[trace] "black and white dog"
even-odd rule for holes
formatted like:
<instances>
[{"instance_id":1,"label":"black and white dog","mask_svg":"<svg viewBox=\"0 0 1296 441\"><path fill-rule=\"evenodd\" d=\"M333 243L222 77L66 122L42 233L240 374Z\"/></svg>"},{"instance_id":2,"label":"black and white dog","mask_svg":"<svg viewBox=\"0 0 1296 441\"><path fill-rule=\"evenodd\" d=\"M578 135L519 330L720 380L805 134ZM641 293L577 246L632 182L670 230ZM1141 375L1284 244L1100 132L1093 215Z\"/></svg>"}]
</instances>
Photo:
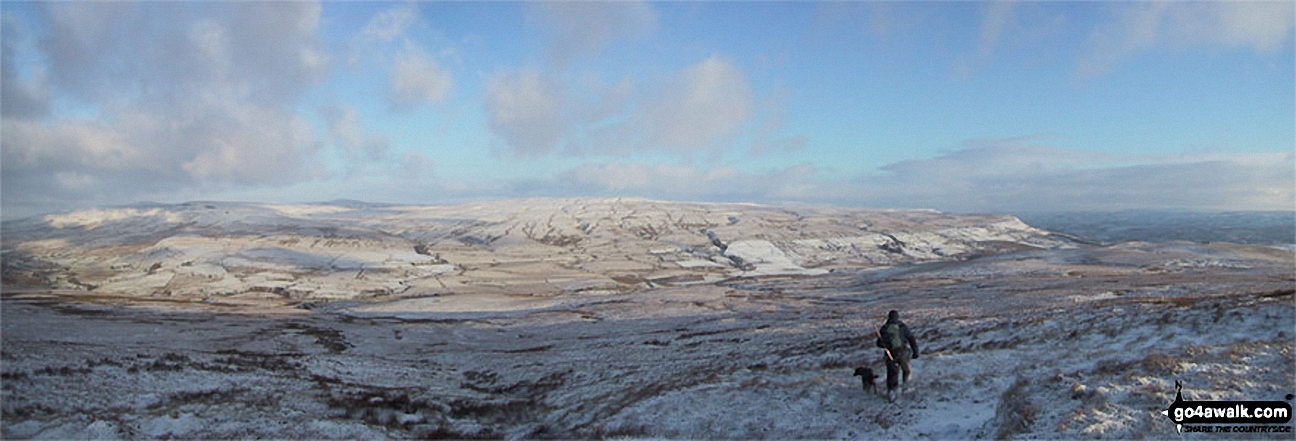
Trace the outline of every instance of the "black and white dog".
<instances>
[{"instance_id":1,"label":"black and white dog","mask_svg":"<svg viewBox=\"0 0 1296 441\"><path fill-rule=\"evenodd\" d=\"M863 390L872 392L876 395L878 393L875 382L878 377L869 367L859 367L855 369L853 376L861 376Z\"/></svg>"}]
</instances>

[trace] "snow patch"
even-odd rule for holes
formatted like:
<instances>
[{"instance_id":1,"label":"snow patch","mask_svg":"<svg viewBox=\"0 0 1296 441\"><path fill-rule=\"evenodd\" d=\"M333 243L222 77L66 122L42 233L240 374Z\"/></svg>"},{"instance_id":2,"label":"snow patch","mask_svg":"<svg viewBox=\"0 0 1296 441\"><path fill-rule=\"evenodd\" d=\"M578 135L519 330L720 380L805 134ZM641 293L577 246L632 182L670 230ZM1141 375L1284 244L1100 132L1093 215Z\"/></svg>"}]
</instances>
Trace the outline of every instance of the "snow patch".
<instances>
[{"instance_id":1,"label":"snow patch","mask_svg":"<svg viewBox=\"0 0 1296 441\"><path fill-rule=\"evenodd\" d=\"M94 229L106 223L128 220L138 218L154 218L170 224L177 224L183 222L183 217L176 213L158 208L145 210L130 208L123 209L96 209L84 210L63 214L54 214L43 216L49 225L58 229L73 228Z\"/></svg>"},{"instance_id":2,"label":"snow patch","mask_svg":"<svg viewBox=\"0 0 1296 441\"><path fill-rule=\"evenodd\" d=\"M768 240L739 240L729 244L724 254L729 257L739 259L743 264L751 265L751 269L744 269L744 275L773 275L796 274L822 274L828 271L820 269L806 269L796 264L780 249Z\"/></svg>"},{"instance_id":3,"label":"snow patch","mask_svg":"<svg viewBox=\"0 0 1296 441\"><path fill-rule=\"evenodd\" d=\"M279 205L271 204L265 206L286 216L293 217L308 217L314 215L347 213L356 211L355 208L333 205Z\"/></svg>"}]
</instances>

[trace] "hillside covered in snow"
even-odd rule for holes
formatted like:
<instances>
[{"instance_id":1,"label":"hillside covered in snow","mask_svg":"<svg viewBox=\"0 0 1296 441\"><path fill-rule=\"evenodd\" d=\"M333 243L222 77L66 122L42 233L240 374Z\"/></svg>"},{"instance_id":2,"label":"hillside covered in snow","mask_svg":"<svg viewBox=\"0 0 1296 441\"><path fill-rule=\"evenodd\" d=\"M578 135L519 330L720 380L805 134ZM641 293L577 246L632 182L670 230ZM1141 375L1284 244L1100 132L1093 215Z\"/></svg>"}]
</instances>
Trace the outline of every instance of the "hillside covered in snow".
<instances>
[{"instance_id":1,"label":"hillside covered in snow","mask_svg":"<svg viewBox=\"0 0 1296 441\"><path fill-rule=\"evenodd\" d=\"M440 207L344 203L304 205L205 203L92 210L3 223L3 302L0 308L0 438L20 438L511 438L857 439L1086 438L1221 439L1206 433L1180 433L1160 412L1173 400L1176 380L1189 400L1282 400L1296 390L1296 271L1291 247L1221 243L1131 241L1101 245L1064 239L1008 216L600 199L507 201ZM899 309L922 347L910 391L893 403L862 389L854 367L885 371L873 332L891 309ZM1235 434L1232 438L1291 438L1287 435Z\"/></svg>"},{"instance_id":2,"label":"hillside covered in snow","mask_svg":"<svg viewBox=\"0 0 1296 441\"><path fill-rule=\"evenodd\" d=\"M1010 216L955 215L926 211L873 211L812 207L789 209L755 205L682 203L626 199L545 199L500 201L454 206L389 206L354 203L299 205L203 203L79 211L5 223L3 231L6 282L130 295L209 299L265 294L296 300L342 300L480 293L542 295L578 291L621 291L646 287L716 281L747 276L824 274L834 269L885 266L958 259L1007 250L1057 247L1065 243Z\"/></svg>"}]
</instances>

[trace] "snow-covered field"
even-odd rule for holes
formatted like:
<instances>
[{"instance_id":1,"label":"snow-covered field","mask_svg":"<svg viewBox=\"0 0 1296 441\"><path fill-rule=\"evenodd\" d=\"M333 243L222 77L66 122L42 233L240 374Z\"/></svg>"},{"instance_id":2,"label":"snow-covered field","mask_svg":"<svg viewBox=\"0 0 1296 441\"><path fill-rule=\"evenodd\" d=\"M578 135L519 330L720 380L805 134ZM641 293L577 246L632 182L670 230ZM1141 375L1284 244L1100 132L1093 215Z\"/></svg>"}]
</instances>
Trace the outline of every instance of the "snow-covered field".
<instances>
[{"instance_id":1,"label":"snow-covered field","mask_svg":"<svg viewBox=\"0 0 1296 441\"><path fill-rule=\"evenodd\" d=\"M1291 251L1256 245L1133 242L1100 247L1071 244L1005 216L959 216L936 213L672 203L636 200L539 200L451 207L196 204L82 212L5 224L0 376L3 438L446 438L990 438L1216 438L1204 433L1179 435L1160 411L1174 399L1174 380L1182 381L1186 399L1281 400L1296 389L1294 262ZM851 370L863 364L884 371L871 335L890 309L900 309L923 347L911 391L894 404L863 391Z\"/></svg>"}]
</instances>

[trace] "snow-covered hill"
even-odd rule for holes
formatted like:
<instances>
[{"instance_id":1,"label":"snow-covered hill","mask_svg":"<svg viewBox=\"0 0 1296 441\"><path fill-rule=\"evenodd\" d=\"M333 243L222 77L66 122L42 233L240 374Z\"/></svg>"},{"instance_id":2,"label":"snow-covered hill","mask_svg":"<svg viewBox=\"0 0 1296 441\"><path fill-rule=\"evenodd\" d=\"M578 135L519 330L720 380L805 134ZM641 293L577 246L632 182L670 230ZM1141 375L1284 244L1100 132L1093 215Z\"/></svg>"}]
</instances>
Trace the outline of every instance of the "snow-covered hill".
<instances>
[{"instance_id":1,"label":"snow-covered hill","mask_svg":"<svg viewBox=\"0 0 1296 441\"><path fill-rule=\"evenodd\" d=\"M714 281L741 276L822 274L837 268L875 267L964 258L1006 250L1059 247L1063 242L1010 216L956 215L925 211L846 210L826 207L783 208L744 204L700 204L631 199L540 199L499 201L453 206L393 206L353 203L294 205L199 203L88 210L4 223L5 281L130 295L220 298L258 293L293 299L348 299L469 293L548 294L576 291L620 291L639 287Z\"/></svg>"}]
</instances>

